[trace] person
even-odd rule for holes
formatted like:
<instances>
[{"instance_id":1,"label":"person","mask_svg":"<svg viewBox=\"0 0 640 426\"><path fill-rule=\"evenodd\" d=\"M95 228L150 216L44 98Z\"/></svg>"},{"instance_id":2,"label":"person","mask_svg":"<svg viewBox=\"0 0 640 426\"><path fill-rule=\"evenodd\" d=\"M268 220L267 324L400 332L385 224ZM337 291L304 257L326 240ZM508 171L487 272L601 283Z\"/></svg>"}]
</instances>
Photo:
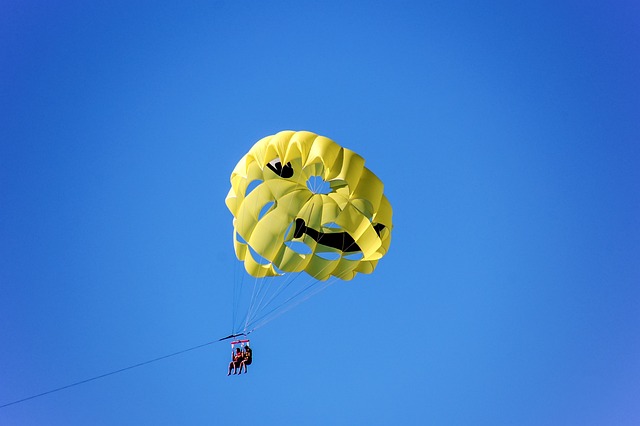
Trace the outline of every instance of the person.
<instances>
[{"instance_id":1,"label":"person","mask_svg":"<svg viewBox=\"0 0 640 426\"><path fill-rule=\"evenodd\" d=\"M244 368L244 372L247 373L247 366L252 364L252 349L248 346L246 346L244 350L243 358L240 364L240 375L242 372L243 366Z\"/></svg>"},{"instance_id":2,"label":"person","mask_svg":"<svg viewBox=\"0 0 640 426\"><path fill-rule=\"evenodd\" d=\"M232 360L229 364L228 371L228 376L229 374L230 376L232 368L234 370L233 374L237 374L241 366L241 362L243 361L243 353L242 353L240 348L236 348L236 350L234 354L232 351Z\"/></svg>"}]
</instances>

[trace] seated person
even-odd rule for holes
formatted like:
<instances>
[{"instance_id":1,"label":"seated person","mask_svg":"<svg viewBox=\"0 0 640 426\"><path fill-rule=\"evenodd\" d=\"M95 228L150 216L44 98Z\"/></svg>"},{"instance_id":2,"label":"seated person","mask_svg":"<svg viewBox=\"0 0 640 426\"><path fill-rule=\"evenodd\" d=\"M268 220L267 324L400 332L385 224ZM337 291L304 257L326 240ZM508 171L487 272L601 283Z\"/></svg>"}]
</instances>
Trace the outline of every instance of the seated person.
<instances>
[{"instance_id":1,"label":"seated person","mask_svg":"<svg viewBox=\"0 0 640 426\"><path fill-rule=\"evenodd\" d=\"M247 371L247 366L251 364L252 362L252 349L248 346L246 346L244 351L243 358L240 363L240 375L242 372L243 366L245 374Z\"/></svg>"},{"instance_id":2,"label":"seated person","mask_svg":"<svg viewBox=\"0 0 640 426\"><path fill-rule=\"evenodd\" d=\"M234 369L234 373L233 374L237 374L239 369L241 368L241 364L243 360L244 357L242 353L240 348L236 348L236 352L232 354L232 360L229 364L228 371L228 375L230 375L231 373L232 368Z\"/></svg>"}]
</instances>

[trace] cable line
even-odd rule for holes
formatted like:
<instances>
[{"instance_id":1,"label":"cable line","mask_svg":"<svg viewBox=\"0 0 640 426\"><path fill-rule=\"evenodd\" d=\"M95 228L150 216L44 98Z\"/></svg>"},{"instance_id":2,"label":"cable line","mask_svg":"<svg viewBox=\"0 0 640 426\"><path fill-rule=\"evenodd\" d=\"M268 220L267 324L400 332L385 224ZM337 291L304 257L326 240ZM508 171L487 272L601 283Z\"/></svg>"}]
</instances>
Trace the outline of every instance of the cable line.
<instances>
[{"instance_id":1,"label":"cable line","mask_svg":"<svg viewBox=\"0 0 640 426\"><path fill-rule=\"evenodd\" d=\"M31 396L5 404L0 406L0 409L16 404L40 397L49 394L73 387L102 378L122 372L145 365L188 352L210 345L219 341L224 340L224 337L223 339L212 341L167 355L156 358L133 365L113 371L97 376L70 384Z\"/></svg>"}]
</instances>

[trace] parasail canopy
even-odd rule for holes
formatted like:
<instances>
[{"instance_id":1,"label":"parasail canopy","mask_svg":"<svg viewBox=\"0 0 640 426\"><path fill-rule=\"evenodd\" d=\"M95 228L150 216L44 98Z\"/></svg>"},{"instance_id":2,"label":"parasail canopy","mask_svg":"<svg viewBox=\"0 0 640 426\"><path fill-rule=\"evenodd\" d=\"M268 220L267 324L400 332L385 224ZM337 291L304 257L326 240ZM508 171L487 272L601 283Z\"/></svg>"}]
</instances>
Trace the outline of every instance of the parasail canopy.
<instances>
[{"instance_id":1,"label":"parasail canopy","mask_svg":"<svg viewBox=\"0 0 640 426\"><path fill-rule=\"evenodd\" d=\"M333 277L348 281L358 273L372 273L389 248L392 228L392 207L383 192L384 186L378 177L364 166L365 160L353 151L342 147L330 139L307 131L282 131L257 142L237 164L231 175L231 187L225 201L233 216L235 256L242 261L247 272L254 277L273 277L288 273L303 272L319 280L326 280Z\"/></svg>"}]
</instances>

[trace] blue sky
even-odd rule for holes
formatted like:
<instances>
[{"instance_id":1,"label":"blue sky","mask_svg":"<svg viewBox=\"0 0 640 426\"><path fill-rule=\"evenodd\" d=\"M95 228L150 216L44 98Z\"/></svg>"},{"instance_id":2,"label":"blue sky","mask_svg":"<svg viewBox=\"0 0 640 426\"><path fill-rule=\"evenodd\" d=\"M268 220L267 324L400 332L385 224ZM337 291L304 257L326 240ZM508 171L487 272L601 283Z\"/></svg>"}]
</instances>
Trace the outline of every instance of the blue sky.
<instances>
[{"instance_id":1,"label":"blue sky","mask_svg":"<svg viewBox=\"0 0 640 426\"><path fill-rule=\"evenodd\" d=\"M393 242L375 273L334 285L251 335L255 361L246 377L226 377L229 344L221 343L1 409L0 425L280 424L589 425L640 423L640 191L640 7L633 1L443 2L286 1L102 2L2 1L0 16L0 405L217 339L231 329L235 261L231 250L231 215L224 204L234 163L259 139L283 129L313 130L359 153L382 180L394 210Z\"/></svg>"}]
</instances>

